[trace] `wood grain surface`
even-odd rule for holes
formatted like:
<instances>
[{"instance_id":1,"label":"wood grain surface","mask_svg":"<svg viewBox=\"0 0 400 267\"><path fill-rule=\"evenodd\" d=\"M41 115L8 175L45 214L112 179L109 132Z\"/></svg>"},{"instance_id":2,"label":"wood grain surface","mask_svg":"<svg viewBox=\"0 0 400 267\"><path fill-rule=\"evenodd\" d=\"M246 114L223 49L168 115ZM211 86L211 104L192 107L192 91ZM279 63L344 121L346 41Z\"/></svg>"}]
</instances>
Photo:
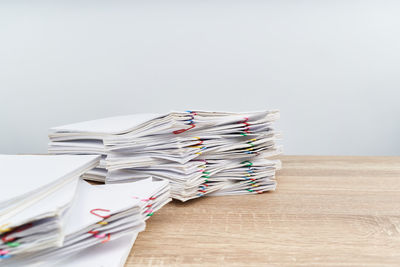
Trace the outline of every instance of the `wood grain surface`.
<instances>
[{"instance_id":1,"label":"wood grain surface","mask_svg":"<svg viewBox=\"0 0 400 267\"><path fill-rule=\"evenodd\" d=\"M277 175L278 187L276 191L258 195L203 198L183 203L174 200L153 216L148 222L146 231L140 233L125 266L258 266L298 266L400 266L400 157L331 157L309 156L282 156L283 168Z\"/></svg>"}]
</instances>

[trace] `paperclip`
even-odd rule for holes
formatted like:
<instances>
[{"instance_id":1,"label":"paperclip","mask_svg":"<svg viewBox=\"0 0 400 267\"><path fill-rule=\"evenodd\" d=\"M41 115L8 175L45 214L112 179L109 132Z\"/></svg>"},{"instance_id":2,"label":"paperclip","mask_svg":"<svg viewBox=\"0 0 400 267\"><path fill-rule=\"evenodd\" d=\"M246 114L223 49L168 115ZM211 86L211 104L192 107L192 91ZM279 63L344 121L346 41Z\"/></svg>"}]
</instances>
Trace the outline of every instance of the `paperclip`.
<instances>
[{"instance_id":1,"label":"paperclip","mask_svg":"<svg viewBox=\"0 0 400 267\"><path fill-rule=\"evenodd\" d=\"M4 255L9 253L9 250L0 250L0 255Z\"/></svg>"},{"instance_id":2,"label":"paperclip","mask_svg":"<svg viewBox=\"0 0 400 267\"><path fill-rule=\"evenodd\" d=\"M9 242L5 244L8 246L11 247L17 247L21 244L18 242Z\"/></svg>"},{"instance_id":3,"label":"paperclip","mask_svg":"<svg viewBox=\"0 0 400 267\"><path fill-rule=\"evenodd\" d=\"M100 221L102 222L98 222L97 224L102 225L106 225L109 223L106 221Z\"/></svg>"},{"instance_id":4,"label":"paperclip","mask_svg":"<svg viewBox=\"0 0 400 267\"><path fill-rule=\"evenodd\" d=\"M8 232L12 230L13 229L5 226L9 225L9 223L7 223L0 226L0 233L3 233Z\"/></svg>"},{"instance_id":5,"label":"paperclip","mask_svg":"<svg viewBox=\"0 0 400 267\"><path fill-rule=\"evenodd\" d=\"M102 218L105 219L110 217L110 215L106 215L102 216L102 215L96 213L95 211L99 211L110 212L110 210L102 209L93 209L89 212L94 215Z\"/></svg>"},{"instance_id":6,"label":"paperclip","mask_svg":"<svg viewBox=\"0 0 400 267\"><path fill-rule=\"evenodd\" d=\"M191 124L191 126L190 127L186 129L182 129L174 131L172 132L175 134L179 134L189 130L195 127L196 125L195 124Z\"/></svg>"},{"instance_id":7,"label":"paperclip","mask_svg":"<svg viewBox=\"0 0 400 267\"><path fill-rule=\"evenodd\" d=\"M249 120L248 117L244 117L244 120L239 122L240 123L245 123Z\"/></svg>"},{"instance_id":8,"label":"paperclip","mask_svg":"<svg viewBox=\"0 0 400 267\"><path fill-rule=\"evenodd\" d=\"M96 238L100 238L98 239L106 237L106 235L104 232L103 234L97 235L97 234L93 236Z\"/></svg>"},{"instance_id":9,"label":"paperclip","mask_svg":"<svg viewBox=\"0 0 400 267\"><path fill-rule=\"evenodd\" d=\"M100 242L103 243L103 244L111 240L110 239L111 234L109 234L111 233L107 234L107 238L104 240Z\"/></svg>"},{"instance_id":10,"label":"paperclip","mask_svg":"<svg viewBox=\"0 0 400 267\"><path fill-rule=\"evenodd\" d=\"M16 239L14 238L16 237L8 238L7 240L7 238L9 234L10 233L6 233L1 239L3 242L4 243L10 242Z\"/></svg>"},{"instance_id":11,"label":"paperclip","mask_svg":"<svg viewBox=\"0 0 400 267\"><path fill-rule=\"evenodd\" d=\"M186 112L190 113L194 115L197 115L197 113L193 111L187 110Z\"/></svg>"},{"instance_id":12,"label":"paperclip","mask_svg":"<svg viewBox=\"0 0 400 267\"><path fill-rule=\"evenodd\" d=\"M241 164L245 164L247 165L244 165L248 167L253 165L253 163L249 161L245 161L241 162Z\"/></svg>"},{"instance_id":13,"label":"paperclip","mask_svg":"<svg viewBox=\"0 0 400 267\"><path fill-rule=\"evenodd\" d=\"M202 145L204 142L203 140L199 139L197 139L201 141L200 142L192 146L194 146L194 147Z\"/></svg>"}]
</instances>

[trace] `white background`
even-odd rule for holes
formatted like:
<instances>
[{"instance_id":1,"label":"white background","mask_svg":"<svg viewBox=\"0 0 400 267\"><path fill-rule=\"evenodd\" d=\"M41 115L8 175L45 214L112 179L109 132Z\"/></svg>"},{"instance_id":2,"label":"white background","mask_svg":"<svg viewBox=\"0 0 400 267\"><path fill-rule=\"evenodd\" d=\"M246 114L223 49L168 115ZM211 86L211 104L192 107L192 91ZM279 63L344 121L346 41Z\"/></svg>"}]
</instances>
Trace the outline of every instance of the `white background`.
<instances>
[{"instance_id":1,"label":"white background","mask_svg":"<svg viewBox=\"0 0 400 267\"><path fill-rule=\"evenodd\" d=\"M19 1L0 1L0 153L46 153L48 127L113 115L143 112L164 112L172 110L200 109L241 111L277 108L281 110L280 128L284 137L283 143L286 154L359 155L400 155L400 3L395 1L191 1Z\"/></svg>"}]
</instances>

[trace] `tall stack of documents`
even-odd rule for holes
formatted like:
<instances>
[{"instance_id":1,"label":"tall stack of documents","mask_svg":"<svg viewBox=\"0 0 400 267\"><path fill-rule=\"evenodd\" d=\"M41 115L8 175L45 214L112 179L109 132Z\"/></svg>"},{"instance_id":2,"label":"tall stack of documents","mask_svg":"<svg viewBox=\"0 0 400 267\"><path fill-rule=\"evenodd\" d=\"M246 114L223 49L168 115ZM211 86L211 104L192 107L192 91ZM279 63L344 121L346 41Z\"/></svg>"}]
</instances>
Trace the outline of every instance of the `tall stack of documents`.
<instances>
[{"instance_id":1,"label":"tall stack of documents","mask_svg":"<svg viewBox=\"0 0 400 267\"><path fill-rule=\"evenodd\" d=\"M35 264L47 266L57 266L57 262L84 250L91 251L93 246L115 241L121 238L132 240L137 234L145 229L145 221L170 200L169 185L167 181L154 181L150 178L127 184L97 185L90 185L78 177L99 164L99 156L22 156L0 155L0 170L8 179L1 184L5 192L1 197L0 223L0 265L11 266L29 266ZM79 262L79 258L74 259Z\"/></svg>"},{"instance_id":2,"label":"tall stack of documents","mask_svg":"<svg viewBox=\"0 0 400 267\"><path fill-rule=\"evenodd\" d=\"M273 122L279 118L279 111L267 111L238 113L197 111L173 112L166 114L142 114L114 117L66 125L49 129L49 152L55 154L97 154L103 156L99 167L84 174L86 179L111 183L127 182L145 178L150 176L170 180L172 197L184 201L209 194L218 195L253 194L276 189L275 172L280 166L280 161L267 159L280 153L281 148L275 144L278 136L273 127Z\"/></svg>"}]
</instances>

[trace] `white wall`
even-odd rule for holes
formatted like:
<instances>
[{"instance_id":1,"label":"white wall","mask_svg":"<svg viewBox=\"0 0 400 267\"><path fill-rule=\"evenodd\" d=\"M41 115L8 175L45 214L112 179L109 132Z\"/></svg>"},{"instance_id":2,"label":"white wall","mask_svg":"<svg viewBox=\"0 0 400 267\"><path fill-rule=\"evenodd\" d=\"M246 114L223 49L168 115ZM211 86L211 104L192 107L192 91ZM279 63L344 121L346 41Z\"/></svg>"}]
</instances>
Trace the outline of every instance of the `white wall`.
<instances>
[{"instance_id":1,"label":"white wall","mask_svg":"<svg viewBox=\"0 0 400 267\"><path fill-rule=\"evenodd\" d=\"M400 92L400 1L245 1L189 1L20 1L0 1L0 153L30 153L45 152L47 144L47 129L52 126L113 115L143 112L160 112L193 108L244 111L278 107L282 114L280 125L286 154L400 155Z\"/></svg>"}]
</instances>

